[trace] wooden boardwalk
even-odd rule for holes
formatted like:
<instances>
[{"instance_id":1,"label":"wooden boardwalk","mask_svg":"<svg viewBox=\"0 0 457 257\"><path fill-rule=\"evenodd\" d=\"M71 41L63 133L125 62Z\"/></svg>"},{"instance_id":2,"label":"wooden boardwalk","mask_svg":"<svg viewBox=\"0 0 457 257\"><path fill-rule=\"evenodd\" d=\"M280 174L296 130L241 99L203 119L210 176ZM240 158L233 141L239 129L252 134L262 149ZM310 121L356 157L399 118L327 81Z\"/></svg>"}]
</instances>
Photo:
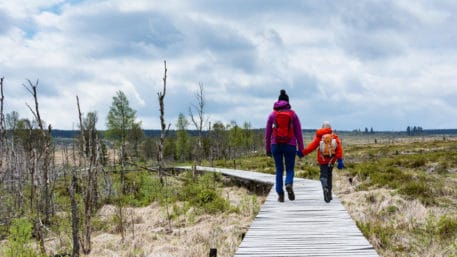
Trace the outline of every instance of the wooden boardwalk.
<instances>
[{"instance_id":1,"label":"wooden boardwalk","mask_svg":"<svg viewBox=\"0 0 457 257\"><path fill-rule=\"evenodd\" d=\"M243 257L248 256L277 257L314 256L378 256L373 247L362 234L337 197L333 195L333 200L329 203L324 202L320 181L296 178L294 180L295 201L288 201L286 192L285 202L280 204L277 200L277 195L273 186L258 214L246 234L237 251L235 256ZM274 184L275 179L274 175L248 171L207 167L197 167L198 170L217 172L230 176L265 183Z\"/></svg>"}]
</instances>

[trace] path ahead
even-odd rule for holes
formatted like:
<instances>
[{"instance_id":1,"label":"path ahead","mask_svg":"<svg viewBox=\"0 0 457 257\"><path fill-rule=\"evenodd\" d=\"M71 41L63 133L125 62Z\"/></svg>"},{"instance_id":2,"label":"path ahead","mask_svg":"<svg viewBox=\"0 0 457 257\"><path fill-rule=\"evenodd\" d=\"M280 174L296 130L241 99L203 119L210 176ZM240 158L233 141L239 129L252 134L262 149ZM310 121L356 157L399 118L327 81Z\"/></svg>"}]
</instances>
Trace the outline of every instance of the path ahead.
<instances>
[{"instance_id":1,"label":"path ahead","mask_svg":"<svg viewBox=\"0 0 457 257\"><path fill-rule=\"evenodd\" d=\"M333 196L333 200L329 203L324 202L320 182L306 179L294 178L295 201L289 201L286 194L286 199L284 203L279 203L273 186L266 200L257 216L250 227L238 249L235 256L243 257L248 256L277 257L314 256L330 256L334 257L347 256L379 256L357 227L336 196ZM242 178L264 183L274 184L275 179L274 175L248 171L207 167L198 167L196 169L222 173L229 176Z\"/></svg>"}]
</instances>

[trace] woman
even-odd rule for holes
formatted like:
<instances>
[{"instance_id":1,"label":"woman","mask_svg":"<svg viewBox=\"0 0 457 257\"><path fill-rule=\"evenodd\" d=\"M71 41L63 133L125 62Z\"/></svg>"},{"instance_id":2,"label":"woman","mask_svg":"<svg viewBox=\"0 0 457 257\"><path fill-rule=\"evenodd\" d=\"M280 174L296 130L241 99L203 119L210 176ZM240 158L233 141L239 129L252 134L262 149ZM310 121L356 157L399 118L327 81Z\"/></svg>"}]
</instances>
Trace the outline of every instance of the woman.
<instances>
[{"instance_id":1,"label":"woman","mask_svg":"<svg viewBox=\"0 0 457 257\"><path fill-rule=\"evenodd\" d=\"M276 174L276 183L275 188L278 195L278 202L284 202L283 176L284 172L284 164L285 166L286 175L285 182L285 187L288 194L288 199L292 201L295 200L295 195L293 189L293 185L295 158L296 154L301 156L301 151L297 151L297 145L299 150L304 148L302 132L300 121L298 117L289 104L289 98L285 90L281 90L277 102L274 102L273 109L268 118L265 131L265 148L267 156L273 156L275 162Z\"/></svg>"}]
</instances>

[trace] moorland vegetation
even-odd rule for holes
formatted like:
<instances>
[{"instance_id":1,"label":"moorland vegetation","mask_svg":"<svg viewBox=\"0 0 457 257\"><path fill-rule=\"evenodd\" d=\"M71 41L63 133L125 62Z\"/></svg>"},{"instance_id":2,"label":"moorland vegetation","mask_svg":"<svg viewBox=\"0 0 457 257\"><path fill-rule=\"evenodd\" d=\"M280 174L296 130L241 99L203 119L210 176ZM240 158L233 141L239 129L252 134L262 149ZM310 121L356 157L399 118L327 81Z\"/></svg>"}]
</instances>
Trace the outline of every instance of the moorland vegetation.
<instances>
[{"instance_id":1,"label":"moorland vegetation","mask_svg":"<svg viewBox=\"0 0 457 257\"><path fill-rule=\"evenodd\" d=\"M444 135L435 135L412 137L400 137L387 134L357 135L347 133L342 137L345 143L345 158L346 168L341 171L334 171L335 181L335 193L355 221L359 228L381 256L457 256L457 138ZM237 168L274 173L274 165L271 160L259 156L259 158L243 158L236 161ZM299 160L296 165L296 176L313 179L319 179L319 168L315 163L315 156L311 155ZM234 165L220 160L216 165L229 167Z\"/></svg>"},{"instance_id":2,"label":"moorland vegetation","mask_svg":"<svg viewBox=\"0 0 457 257\"><path fill-rule=\"evenodd\" d=\"M161 111L161 130L158 136L146 137L122 90L115 94L108 118L108 131L97 131L97 113L93 111L85 113L80 110L78 97L75 115L79 120L79 131L74 138L52 138L52 125L47 125L40 114L37 83L28 82L25 87L32 97L33 105L28 106L33 115L34 120L22 119L16 111L4 115L3 78L1 83L0 155L0 255L5 257L66 255L76 256L206 256L211 248L219 248L219 256L233 256L250 223L258 212L268 190L260 192L249 191L229 179L213 174L178 171L172 167L184 165L201 165L242 169L274 173L274 164L272 159L264 155L263 131L252 129L248 121L239 126L236 121L226 124L217 121L210 124L206 116L203 86L195 94L196 104L191 107L190 117L181 114L176 122L176 133L170 134L163 119L166 73L165 69L164 90L158 93ZM365 131L338 132L344 144L346 169L335 172L335 193L349 212L362 232L373 245L381 256L457 256L457 139L447 134L428 134L424 131L379 132ZM296 176L318 180L319 170L312 155L297 161ZM309 131L304 133L305 142L311 141L313 133ZM196 134L189 134L189 125L194 125Z\"/></svg>"}]
</instances>

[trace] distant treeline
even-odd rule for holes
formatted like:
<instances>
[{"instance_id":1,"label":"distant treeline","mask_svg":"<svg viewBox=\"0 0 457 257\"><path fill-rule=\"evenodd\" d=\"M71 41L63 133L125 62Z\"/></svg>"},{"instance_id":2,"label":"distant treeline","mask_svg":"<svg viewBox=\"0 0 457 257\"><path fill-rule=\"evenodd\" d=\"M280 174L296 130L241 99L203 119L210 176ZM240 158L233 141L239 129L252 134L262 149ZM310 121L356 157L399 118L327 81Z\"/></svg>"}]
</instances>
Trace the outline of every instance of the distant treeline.
<instances>
[{"instance_id":1,"label":"distant treeline","mask_svg":"<svg viewBox=\"0 0 457 257\"><path fill-rule=\"evenodd\" d=\"M457 134L457 129L424 129L419 133L415 133L415 135L442 135ZM76 138L79 134L79 130L58 130L56 129L51 131L52 137L57 138ZM143 130L145 137L159 137L161 132L160 130ZM407 131L375 131L369 133L397 134L403 134L407 135ZM198 136L198 130L187 130L187 133L191 136ZM176 136L177 130L168 130L167 136L173 137ZM348 131L339 131L346 133L352 134L350 133L358 134L364 132ZM312 129L304 129L303 132L312 133L316 131ZM253 129L253 132L263 133L264 129ZM208 133L208 130L203 133ZM102 133L104 131L99 131Z\"/></svg>"},{"instance_id":2,"label":"distant treeline","mask_svg":"<svg viewBox=\"0 0 457 257\"><path fill-rule=\"evenodd\" d=\"M432 134L430 135L437 134L457 134L457 129L427 129L429 130L424 130L423 129L422 134Z\"/></svg>"},{"instance_id":3,"label":"distant treeline","mask_svg":"<svg viewBox=\"0 0 457 257\"><path fill-rule=\"evenodd\" d=\"M78 136L79 136L80 131L78 130L52 130L51 133L52 137L57 138L74 138ZM143 130L144 135L147 137L160 137L161 133L161 130ZM177 130L170 130L167 132L167 136L173 137L176 136ZM191 136L198 136L198 131L196 130L187 130L188 134ZM103 134L106 131L99 130L99 132Z\"/></svg>"}]
</instances>

